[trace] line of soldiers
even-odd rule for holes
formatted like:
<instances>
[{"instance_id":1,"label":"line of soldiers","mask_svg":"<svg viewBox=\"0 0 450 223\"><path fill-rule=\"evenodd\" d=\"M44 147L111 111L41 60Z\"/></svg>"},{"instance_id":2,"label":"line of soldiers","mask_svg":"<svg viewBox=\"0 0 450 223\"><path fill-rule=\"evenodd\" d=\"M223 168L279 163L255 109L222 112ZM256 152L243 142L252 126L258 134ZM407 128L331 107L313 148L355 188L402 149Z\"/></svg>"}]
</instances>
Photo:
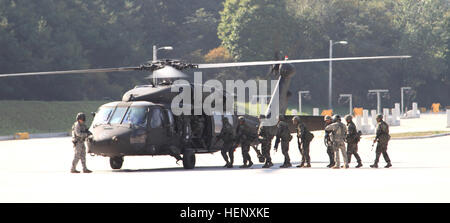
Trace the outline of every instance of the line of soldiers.
<instances>
[{"instance_id":1,"label":"line of soldiers","mask_svg":"<svg viewBox=\"0 0 450 223\"><path fill-rule=\"evenodd\" d=\"M275 128L268 126L260 125L257 132L253 132L245 123L245 119L242 115L239 119L239 124L235 135L232 126L226 117L222 118L223 124L223 128L217 138L223 140L224 144L221 151L226 163L225 167L232 168L234 159L233 155L235 148L241 145L244 164L240 168L247 168L252 167L253 163L249 154L250 147L256 140L261 143L262 153L258 155L266 162L261 168L269 168L273 166L270 154L272 139L276 137L274 148L276 152L281 142L281 149L285 159L280 168L287 168L292 167L289 155L289 143L292 139L289 128L284 116L280 116L279 122ZM358 144L361 138L361 132L357 130L351 115L344 116L348 125L343 124L339 115L332 116L325 116L325 135L324 140L329 158L330 162L327 167L335 169L344 168L349 168L352 156L354 155L358 164L354 168L359 168L363 166L361 159L358 153ZM299 116L295 116L292 121L296 129L297 143L302 158L298 168L307 168L311 167L310 148L310 142L313 140L314 136L306 127ZM387 153L387 146L390 138L389 131L389 126L383 120L383 115L377 115L377 119L376 136L374 140L377 145L375 163L369 167L378 168L379 157L382 153L387 164L384 168L388 168L392 166L391 162ZM345 164L341 167L340 158L341 153ZM260 116L261 120L265 116ZM347 148L344 144L347 143Z\"/></svg>"}]
</instances>

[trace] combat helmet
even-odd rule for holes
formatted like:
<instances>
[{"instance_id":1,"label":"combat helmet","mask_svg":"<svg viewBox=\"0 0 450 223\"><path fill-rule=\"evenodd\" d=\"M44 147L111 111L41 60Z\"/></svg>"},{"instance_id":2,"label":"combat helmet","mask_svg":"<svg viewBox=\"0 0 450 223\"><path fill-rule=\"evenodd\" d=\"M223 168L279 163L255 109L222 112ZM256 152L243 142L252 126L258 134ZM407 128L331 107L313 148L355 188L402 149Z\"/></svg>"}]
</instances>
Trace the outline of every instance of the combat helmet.
<instances>
[{"instance_id":1,"label":"combat helmet","mask_svg":"<svg viewBox=\"0 0 450 223\"><path fill-rule=\"evenodd\" d=\"M346 121L352 121L353 117L350 115L346 115L345 118Z\"/></svg>"},{"instance_id":2,"label":"combat helmet","mask_svg":"<svg viewBox=\"0 0 450 223\"><path fill-rule=\"evenodd\" d=\"M332 121L332 117L328 115L327 114L324 118L324 121L328 121L326 120Z\"/></svg>"},{"instance_id":3,"label":"combat helmet","mask_svg":"<svg viewBox=\"0 0 450 223\"><path fill-rule=\"evenodd\" d=\"M333 122L341 122L341 117L338 115L334 115L332 119Z\"/></svg>"},{"instance_id":4,"label":"combat helmet","mask_svg":"<svg viewBox=\"0 0 450 223\"><path fill-rule=\"evenodd\" d=\"M239 116L238 118L239 122L245 122L245 117L243 116Z\"/></svg>"},{"instance_id":5,"label":"combat helmet","mask_svg":"<svg viewBox=\"0 0 450 223\"><path fill-rule=\"evenodd\" d=\"M79 120L81 120L85 121L86 119L86 115L85 114L80 112L80 113L77 114L76 118L77 122Z\"/></svg>"},{"instance_id":6,"label":"combat helmet","mask_svg":"<svg viewBox=\"0 0 450 223\"><path fill-rule=\"evenodd\" d=\"M301 122L301 120L299 116L295 116L292 118L292 122L293 121Z\"/></svg>"},{"instance_id":7,"label":"combat helmet","mask_svg":"<svg viewBox=\"0 0 450 223\"><path fill-rule=\"evenodd\" d=\"M377 114L376 119L380 119L383 120L383 115L381 114Z\"/></svg>"}]
</instances>

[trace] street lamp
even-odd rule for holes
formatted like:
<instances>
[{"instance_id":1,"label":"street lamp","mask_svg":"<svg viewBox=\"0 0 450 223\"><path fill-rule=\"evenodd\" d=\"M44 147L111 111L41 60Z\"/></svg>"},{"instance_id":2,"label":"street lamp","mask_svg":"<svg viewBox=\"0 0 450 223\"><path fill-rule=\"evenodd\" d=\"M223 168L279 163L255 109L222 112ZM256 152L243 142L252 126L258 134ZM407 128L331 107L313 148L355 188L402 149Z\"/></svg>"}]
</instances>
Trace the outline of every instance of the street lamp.
<instances>
[{"instance_id":1,"label":"street lamp","mask_svg":"<svg viewBox=\"0 0 450 223\"><path fill-rule=\"evenodd\" d=\"M390 91L386 89L377 89L375 90L368 90L369 94L377 94L377 113L380 114L381 114L381 95L379 94L384 93L386 94Z\"/></svg>"},{"instance_id":2,"label":"street lamp","mask_svg":"<svg viewBox=\"0 0 450 223\"><path fill-rule=\"evenodd\" d=\"M306 94L304 95L306 96L310 94L310 91L300 91L298 92L299 96L299 115L303 114L302 113L302 94Z\"/></svg>"},{"instance_id":3,"label":"street lamp","mask_svg":"<svg viewBox=\"0 0 450 223\"><path fill-rule=\"evenodd\" d=\"M404 90L411 90L411 87L401 87L401 113L403 116L404 112Z\"/></svg>"},{"instance_id":4,"label":"street lamp","mask_svg":"<svg viewBox=\"0 0 450 223\"><path fill-rule=\"evenodd\" d=\"M352 94L340 94L340 98L348 97L349 99L349 114L351 115L353 114L352 109L353 111L352 102Z\"/></svg>"},{"instance_id":5,"label":"street lamp","mask_svg":"<svg viewBox=\"0 0 450 223\"><path fill-rule=\"evenodd\" d=\"M329 109L332 109L332 61L330 60L329 63ZM340 44L345 45L349 43L346 41L341 41L333 42L333 40L330 40L329 55L330 59L331 59L332 59L333 51L333 45L338 44Z\"/></svg>"},{"instance_id":6,"label":"street lamp","mask_svg":"<svg viewBox=\"0 0 450 223\"><path fill-rule=\"evenodd\" d=\"M166 46L158 48L157 47L156 45L153 45L153 60L151 61L156 62L157 60L157 52L160 50L173 50L173 47L171 46ZM153 77L153 82L156 86L157 82L157 75L154 74Z\"/></svg>"}]
</instances>

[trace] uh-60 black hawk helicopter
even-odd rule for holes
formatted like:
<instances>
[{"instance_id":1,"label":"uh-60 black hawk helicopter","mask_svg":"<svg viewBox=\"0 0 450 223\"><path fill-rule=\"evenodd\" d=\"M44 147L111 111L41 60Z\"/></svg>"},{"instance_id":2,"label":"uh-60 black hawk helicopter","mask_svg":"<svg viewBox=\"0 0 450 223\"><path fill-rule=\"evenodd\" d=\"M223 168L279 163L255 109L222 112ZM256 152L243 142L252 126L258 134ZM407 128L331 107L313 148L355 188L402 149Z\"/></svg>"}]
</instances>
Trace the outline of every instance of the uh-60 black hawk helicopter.
<instances>
[{"instance_id":1,"label":"uh-60 black hawk helicopter","mask_svg":"<svg viewBox=\"0 0 450 223\"><path fill-rule=\"evenodd\" d=\"M171 102L178 93L171 91L172 81L155 81L151 84L138 86L124 94L122 101L108 103L101 106L96 113L90 129L92 134L87 141L88 153L103 156L110 157L110 166L114 169L121 169L125 156L158 155L170 155L183 160L184 169L191 169L195 167L195 155L199 153L213 153L220 150L216 138L222 127L222 117L227 117L230 123L236 128L238 123L238 116L234 113L215 113L211 115L174 115L171 109ZM0 77L19 77L41 75L54 75L142 71L151 72L157 76L157 80L181 79L188 76L181 71L200 69L271 65L270 73L278 77L277 84L273 92L278 92L279 108L279 114L285 114L287 107L287 102L291 77L295 74L294 63L384 59L408 58L411 56L378 56L374 57L362 57L286 60L205 64L193 64L175 60L166 60L150 61L140 66L112 68L43 72L4 74ZM322 118L316 119L306 123L312 131L324 128ZM255 128L260 124L257 117L246 115L247 124ZM193 129L198 128L200 124L203 131L200 136L193 134ZM269 115L272 108L272 98L265 115ZM227 98L224 91L224 103Z\"/></svg>"}]
</instances>

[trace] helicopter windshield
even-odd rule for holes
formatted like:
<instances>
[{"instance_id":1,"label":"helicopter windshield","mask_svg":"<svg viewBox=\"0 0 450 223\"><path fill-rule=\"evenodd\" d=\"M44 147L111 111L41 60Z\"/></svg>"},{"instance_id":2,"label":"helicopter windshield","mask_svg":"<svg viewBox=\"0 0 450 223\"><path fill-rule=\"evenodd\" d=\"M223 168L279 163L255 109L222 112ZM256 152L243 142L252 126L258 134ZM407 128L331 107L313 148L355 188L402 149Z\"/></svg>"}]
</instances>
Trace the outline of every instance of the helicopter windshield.
<instances>
[{"instance_id":1,"label":"helicopter windshield","mask_svg":"<svg viewBox=\"0 0 450 223\"><path fill-rule=\"evenodd\" d=\"M107 123L114 109L114 107L103 107L99 109L99 110L96 114L94 119L92 125L95 126Z\"/></svg>"},{"instance_id":2,"label":"helicopter windshield","mask_svg":"<svg viewBox=\"0 0 450 223\"><path fill-rule=\"evenodd\" d=\"M120 124L122 122L123 118L127 111L128 107L117 107L113 114L109 123L112 124Z\"/></svg>"},{"instance_id":3,"label":"helicopter windshield","mask_svg":"<svg viewBox=\"0 0 450 223\"><path fill-rule=\"evenodd\" d=\"M145 107L130 107L127 113L126 113L122 123L125 124L131 124L141 126L145 126L146 124L146 120L147 108Z\"/></svg>"}]
</instances>

